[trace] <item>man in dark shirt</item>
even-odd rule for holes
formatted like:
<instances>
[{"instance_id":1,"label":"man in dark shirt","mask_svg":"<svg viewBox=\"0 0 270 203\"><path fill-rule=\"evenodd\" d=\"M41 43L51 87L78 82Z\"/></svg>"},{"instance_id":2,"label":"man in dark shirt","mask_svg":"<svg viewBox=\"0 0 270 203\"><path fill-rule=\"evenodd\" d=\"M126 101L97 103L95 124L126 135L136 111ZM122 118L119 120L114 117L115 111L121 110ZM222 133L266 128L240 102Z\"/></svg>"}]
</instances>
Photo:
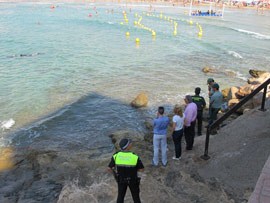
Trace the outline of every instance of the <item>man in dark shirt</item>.
<instances>
[{"instance_id":1,"label":"man in dark shirt","mask_svg":"<svg viewBox=\"0 0 270 203\"><path fill-rule=\"evenodd\" d=\"M127 186L129 186L132 196L134 202L137 203L141 203L139 195L140 189L139 190L140 179L137 175L137 171L143 172L144 171L144 167L139 157L135 154L128 150L131 148L131 140L126 139L122 139L119 144L121 149L122 150L114 154L108 167L108 171L116 177L118 185L118 194L117 203L123 203L127 188ZM117 174L114 169L115 167L117 171Z\"/></svg>"},{"instance_id":2,"label":"man in dark shirt","mask_svg":"<svg viewBox=\"0 0 270 203\"><path fill-rule=\"evenodd\" d=\"M200 91L201 91L200 87L197 87L195 90L195 95L193 96L192 97L193 102L197 105L197 113L198 129L198 136L201 136L202 134L201 130L202 128L203 110L205 108L206 104L205 99L201 96L200 95Z\"/></svg>"}]
</instances>

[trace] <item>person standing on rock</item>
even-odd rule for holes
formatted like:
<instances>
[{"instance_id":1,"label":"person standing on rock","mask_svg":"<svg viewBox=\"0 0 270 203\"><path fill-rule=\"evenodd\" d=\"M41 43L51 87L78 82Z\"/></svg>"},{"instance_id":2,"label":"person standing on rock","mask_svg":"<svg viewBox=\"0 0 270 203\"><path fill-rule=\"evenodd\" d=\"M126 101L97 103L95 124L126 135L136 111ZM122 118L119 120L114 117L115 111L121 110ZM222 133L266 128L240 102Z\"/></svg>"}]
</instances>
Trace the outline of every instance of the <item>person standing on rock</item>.
<instances>
[{"instance_id":1,"label":"person standing on rock","mask_svg":"<svg viewBox=\"0 0 270 203\"><path fill-rule=\"evenodd\" d=\"M189 95L187 95L184 100L186 104L187 105L184 113L185 115L184 133L185 138L186 142L186 151L188 150L192 150L194 142L195 132L195 125L197 114L197 105L192 101L192 97Z\"/></svg>"},{"instance_id":2,"label":"person standing on rock","mask_svg":"<svg viewBox=\"0 0 270 203\"><path fill-rule=\"evenodd\" d=\"M127 188L128 187L130 189L134 203L141 203L139 195L140 191L139 187L140 183L140 179L137 174L137 171L143 172L144 171L144 167L142 162L138 156L130 151L129 150L131 147L131 140L127 139L122 139L119 144L119 145L122 150L114 154L108 167L108 171L115 176L116 179L118 184L118 192L117 203L123 203ZM117 174L114 170L115 166L117 170Z\"/></svg>"},{"instance_id":3,"label":"person standing on rock","mask_svg":"<svg viewBox=\"0 0 270 203\"><path fill-rule=\"evenodd\" d=\"M154 155L152 165L153 165L157 166L159 161L159 146L161 147L162 161L163 166L166 166L167 164L167 131L169 123L169 118L164 116L163 117L164 111L164 107L160 107L158 108L157 117L153 122L154 128L153 145L154 149Z\"/></svg>"},{"instance_id":4,"label":"person standing on rock","mask_svg":"<svg viewBox=\"0 0 270 203\"><path fill-rule=\"evenodd\" d=\"M198 133L197 131L198 136L201 136L202 134L202 127L203 111L204 107L205 109L206 104L205 99L201 96L200 95L201 88L199 87L198 86L195 90L195 95L193 96L192 97L193 102L197 105L197 115L198 129Z\"/></svg>"},{"instance_id":5,"label":"person standing on rock","mask_svg":"<svg viewBox=\"0 0 270 203\"><path fill-rule=\"evenodd\" d=\"M183 134L183 128L185 116L185 114L183 114L182 109L180 105L175 105L174 110L173 110L175 115L173 117L172 135L172 137L174 142L175 148L175 156L172 158L175 160L180 160L181 158L181 150L182 152L181 146L181 142Z\"/></svg>"},{"instance_id":6,"label":"person standing on rock","mask_svg":"<svg viewBox=\"0 0 270 203\"><path fill-rule=\"evenodd\" d=\"M211 95L210 104L210 111L209 118L210 116L209 123L208 127L209 126L216 120L217 120L217 115L219 111L221 108L223 101L223 96L221 92L219 90L219 85L216 83L215 82L212 86L212 88L214 92L212 96ZM217 134L216 130L215 128L212 132L212 134Z\"/></svg>"}]
</instances>

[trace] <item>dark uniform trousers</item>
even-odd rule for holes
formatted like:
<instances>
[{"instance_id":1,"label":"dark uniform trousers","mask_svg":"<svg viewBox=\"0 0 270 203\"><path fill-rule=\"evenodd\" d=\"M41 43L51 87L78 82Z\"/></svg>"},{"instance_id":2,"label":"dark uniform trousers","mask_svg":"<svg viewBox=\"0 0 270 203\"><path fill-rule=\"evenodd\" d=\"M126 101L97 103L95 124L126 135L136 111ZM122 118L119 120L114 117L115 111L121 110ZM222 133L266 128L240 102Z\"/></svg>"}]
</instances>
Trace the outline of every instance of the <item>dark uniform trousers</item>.
<instances>
[{"instance_id":1,"label":"dark uniform trousers","mask_svg":"<svg viewBox=\"0 0 270 203\"><path fill-rule=\"evenodd\" d=\"M128 186L131 192L134 203L141 203L139 195L140 191L139 187L140 181L140 179L138 178L132 178L134 179L128 178L123 178L119 177L118 184L118 194L117 203L123 203L124 201L124 199L127 189Z\"/></svg>"},{"instance_id":2,"label":"dark uniform trousers","mask_svg":"<svg viewBox=\"0 0 270 203\"><path fill-rule=\"evenodd\" d=\"M202 133L202 123L203 115L203 111L199 110L198 112L197 110L197 123L198 121L197 126L198 132L197 130L198 135L201 135ZM195 121L196 123L196 120Z\"/></svg>"},{"instance_id":3,"label":"dark uniform trousers","mask_svg":"<svg viewBox=\"0 0 270 203\"><path fill-rule=\"evenodd\" d=\"M194 142L195 132L195 127L196 121L193 121L189 127L185 126L184 129L184 134L186 142L186 150L192 150Z\"/></svg>"}]
</instances>

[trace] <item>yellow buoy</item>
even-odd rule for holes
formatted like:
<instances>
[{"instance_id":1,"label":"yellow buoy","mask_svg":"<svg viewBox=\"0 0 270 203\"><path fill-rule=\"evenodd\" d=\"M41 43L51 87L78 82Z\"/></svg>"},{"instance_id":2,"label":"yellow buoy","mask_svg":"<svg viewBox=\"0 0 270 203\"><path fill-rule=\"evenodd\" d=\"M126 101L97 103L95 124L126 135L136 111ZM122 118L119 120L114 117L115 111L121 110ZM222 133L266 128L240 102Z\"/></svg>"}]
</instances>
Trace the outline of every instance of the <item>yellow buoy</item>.
<instances>
[{"instance_id":1,"label":"yellow buoy","mask_svg":"<svg viewBox=\"0 0 270 203\"><path fill-rule=\"evenodd\" d=\"M139 43L140 41L140 39L138 38L136 38L136 43Z\"/></svg>"},{"instance_id":2,"label":"yellow buoy","mask_svg":"<svg viewBox=\"0 0 270 203\"><path fill-rule=\"evenodd\" d=\"M122 22L119 24L123 25L123 22Z\"/></svg>"},{"instance_id":3,"label":"yellow buoy","mask_svg":"<svg viewBox=\"0 0 270 203\"><path fill-rule=\"evenodd\" d=\"M134 21L134 25L136 26L138 24L137 21Z\"/></svg>"},{"instance_id":4,"label":"yellow buoy","mask_svg":"<svg viewBox=\"0 0 270 203\"><path fill-rule=\"evenodd\" d=\"M128 19L126 19L125 22L128 23Z\"/></svg>"},{"instance_id":5,"label":"yellow buoy","mask_svg":"<svg viewBox=\"0 0 270 203\"><path fill-rule=\"evenodd\" d=\"M139 15L136 13L135 16L136 17Z\"/></svg>"},{"instance_id":6,"label":"yellow buoy","mask_svg":"<svg viewBox=\"0 0 270 203\"><path fill-rule=\"evenodd\" d=\"M162 18L162 15L160 15L160 18Z\"/></svg>"},{"instance_id":7,"label":"yellow buoy","mask_svg":"<svg viewBox=\"0 0 270 203\"><path fill-rule=\"evenodd\" d=\"M170 22L173 23L172 19Z\"/></svg>"},{"instance_id":8,"label":"yellow buoy","mask_svg":"<svg viewBox=\"0 0 270 203\"><path fill-rule=\"evenodd\" d=\"M191 21L188 23L191 25L194 23Z\"/></svg>"},{"instance_id":9,"label":"yellow buoy","mask_svg":"<svg viewBox=\"0 0 270 203\"><path fill-rule=\"evenodd\" d=\"M166 20L167 18L165 15L164 19Z\"/></svg>"},{"instance_id":10,"label":"yellow buoy","mask_svg":"<svg viewBox=\"0 0 270 203\"><path fill-rule=\"evenodd\" d=\"M152 36L155 37L156 35L156 33L154 32L152 32Z\"/></svg>"},{"instance_id":11,"label":"yellow buoy","mask_svg":"<svg viewBox=\"0 0 270 203\"><path fill-rule=\"evenodd\" d=\"M177 35L177 32L175 30L173 34L176 35Z\"/></svg>"},{"instance_id":12,"label":"yellow buoy","mask_svg":"<svg viewBox=\"0 0 270 203\"><path fill-rule=\"evenodd\" d=\"M145 15L145 12L143 12L143 15Z\"/></svg>"},{"instance_id":13,"label":"yellow buoy","mask_svg":"<svg viewBox=\"0 0 270 203\"><path fill-rule=\"evenodd\" d=\"M129 31L128 33L127 31L126 36L129 37L130 35Z\"/></svg>"},{"instance_id":14,"label":"yellow buoy","mask_svg":"<svg viewBox=\"0 0 270 203\"><path fill-rule=\"evenodd\" d=\"M186 14L189 12L185 11L185 15Z\"/></svg>"},{"instance_id":15,"label":"yellow buoy","mask_svg":"<svg viewBox=\"0 0 270 203\"><path fill-rule=\"evenodd\" d=\"M202 36L202 32L199 32L198 35L200 38Z\"/></svg>"},{"instance_id":16,"label":"yellow buoy","mask_svg":"<svg viewBox=\"0 0 270 203\"><path fill-rule=\"evenodd\" d=\"M149 16L149 13L147 13L147 16Z\"/></svg>"}]
</instances>

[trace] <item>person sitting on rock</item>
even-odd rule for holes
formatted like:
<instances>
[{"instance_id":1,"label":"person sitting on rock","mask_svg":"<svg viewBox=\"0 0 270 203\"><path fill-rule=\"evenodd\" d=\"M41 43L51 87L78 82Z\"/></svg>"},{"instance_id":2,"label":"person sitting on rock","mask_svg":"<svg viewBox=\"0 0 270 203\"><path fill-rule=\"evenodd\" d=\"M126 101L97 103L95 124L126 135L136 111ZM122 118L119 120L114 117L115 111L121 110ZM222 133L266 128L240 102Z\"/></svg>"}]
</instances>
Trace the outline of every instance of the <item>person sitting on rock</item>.
<instances>
[{"instance_id":1,"label":"person sitting on rock","mask_svg":"<svg viewBox=\"0 0 270 203\"><path fill-rule=\"evenodd\" d=\"M154 128L153 144L154 150L154 155L152 165L157 166L159 161L159 146L161 146L162 162L163 166L166 166L167 164L167 131L169 123L169 118L164 116L163 117L164 111L164 107L160 107L158 108L157 117L153 122Z\"/></svg>"},{"instance_id":2,"label":"person sitting on rock","mask_svg":"<svg viewBox=\"0 0 270 203\"><path fill-rule=\"evenodd\" d=\"M204 97L200 96L200 94L201 88L199 87L198 86L195 90L195 95L193 96L192 97L193 102L197 105L197 119L198 125L198 129L197 133L199 137L200 136L202 135L202 127L203 111L204 107L205 109L206 103Z\"/></svg>"},{"instance_id":3,"label":"person sitting on rock","mask_svg":"<svg viewBox=\"0 0 270 203\"><path fill-rule=\"evenodd\" d=\"M216 119L217 121L217 115L219 111L220 110L223 103L223 96L221 92L219 90L219 85L216 83L215 82L212 86L212 88L214 92L212 96L211 95L210 104L210 108L211 106L209 113L210 111L209 118L209 127ZM216 129L213 129L212 134L216 134L217 133Z\"/></svg>"}]
</instances>

